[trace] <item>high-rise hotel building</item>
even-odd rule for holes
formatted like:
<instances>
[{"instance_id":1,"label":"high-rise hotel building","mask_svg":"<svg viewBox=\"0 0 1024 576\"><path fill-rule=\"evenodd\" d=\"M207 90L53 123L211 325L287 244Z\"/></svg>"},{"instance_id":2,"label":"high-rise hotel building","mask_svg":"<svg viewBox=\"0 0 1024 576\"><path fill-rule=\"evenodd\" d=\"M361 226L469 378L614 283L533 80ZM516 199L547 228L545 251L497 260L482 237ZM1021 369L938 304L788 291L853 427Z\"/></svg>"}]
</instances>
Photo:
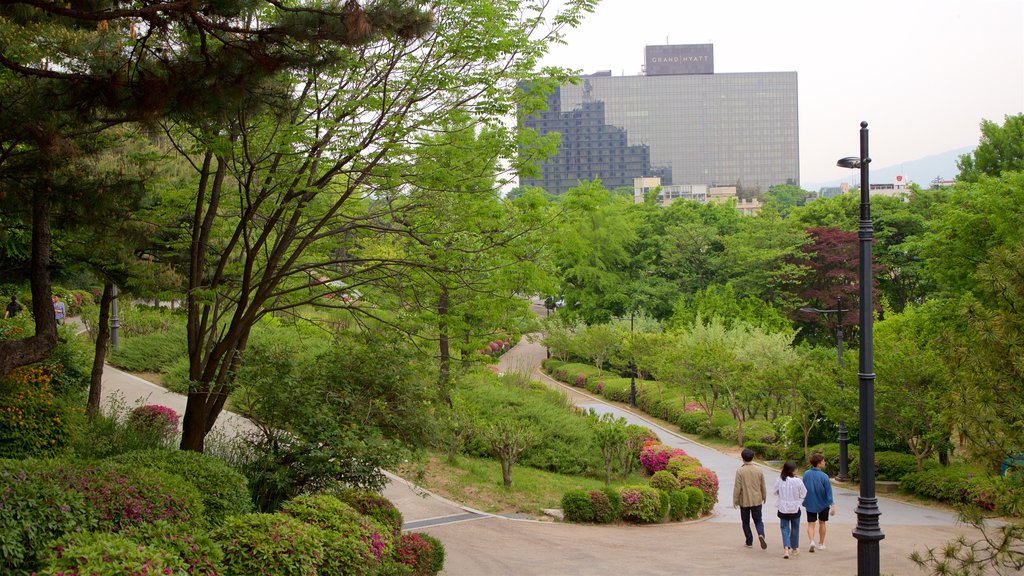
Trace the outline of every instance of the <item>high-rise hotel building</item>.
<instances>
[{"instance_id":1,"label":"high-rise hotel building","mask_svg":"<svg viewBox=\"0 0 1024 576\"><path fill-rule=\"evenodd\" d=\"M543 163L540 178L520 178L520 185L539 186L550 193L561 194L584 180L600 179L607 188L633 187L635 178L660 178L662 184L698 185L710 187L735 186L740 196L748 197L780 184L799 185L798 97L796 72L714 73L713 44L647 46L643 76L613 76L608 71L580 77L578 83L562 86L549 96L549 110L524 119L524 125L541 133L560 132L562 142L558 154Z\"/></svg>"}]
</instances>

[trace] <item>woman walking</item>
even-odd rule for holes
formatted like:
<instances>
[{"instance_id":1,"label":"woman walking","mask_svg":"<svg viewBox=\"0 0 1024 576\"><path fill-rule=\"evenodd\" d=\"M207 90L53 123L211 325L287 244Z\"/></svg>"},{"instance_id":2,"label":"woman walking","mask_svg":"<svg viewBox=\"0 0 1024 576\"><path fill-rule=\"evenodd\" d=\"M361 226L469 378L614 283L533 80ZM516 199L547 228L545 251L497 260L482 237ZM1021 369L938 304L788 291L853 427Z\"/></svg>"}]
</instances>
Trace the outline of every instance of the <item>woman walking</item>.
<instances>
[{"instance_id":1,"label":"woman walking","mask_svg":"<svg viewBox=\"0 0 1024 576\"><path fill-rule=\"evenodd\" d=\"M795 477L796 464L791 461L785 461L780 476L775 482L772 493L777 497L778 516L780 520L782 541L784 548L784 559L799 553L799 528L802 502L808 492L801 479Z\"/></svg>"}]
</instances>

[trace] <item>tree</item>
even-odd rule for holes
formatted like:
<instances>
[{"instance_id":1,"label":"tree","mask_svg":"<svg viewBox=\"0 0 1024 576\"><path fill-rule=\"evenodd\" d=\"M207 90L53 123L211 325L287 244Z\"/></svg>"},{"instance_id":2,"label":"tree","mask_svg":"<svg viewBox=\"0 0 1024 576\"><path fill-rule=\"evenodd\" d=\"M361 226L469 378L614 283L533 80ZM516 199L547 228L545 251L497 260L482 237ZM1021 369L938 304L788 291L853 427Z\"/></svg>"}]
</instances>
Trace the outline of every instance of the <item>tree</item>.
<instances>
[{"instance_id":1,"label":"tree","mask_svg":"<svg viewBox=\"0 0 1024 576\"><path fill-rule=\"evenodd\" d=\"M536 430L527 422L509 417L503 417L485 425L482 435L491 447L501 464L503 482L506 487L512 486L512 468L522 454L524 452L540 440Z\"/></svg>"},{"instance_id":2,"label":"tree","mask_svg":"<svg viewBox=\"0 0 1024 576\"><path fill-rule=\"evenodd\" d=\"M626 419L621 417L617 418L609 412L599 416L591 409L588 415L595 434L595 440L601 453L604 465L606 487L611 484L612 470L613 463L620 459L620 454L623 449L627 439L628 432Z\"/></svg>"},{"instance_id":3,"label":"tree","mask_svg":"<svg viewBox=\"0 0 1024 576\"><path fill-rule=\"evenodd\" d=\"M923 470L923 462L948 441L950 434L945 418L945 409L949 402L946 376L940 354L934 350L927 316L909 307L904 313L890 316L876 325L875 335L876 365L879 376L876 382L876 406L878 427L904 442L916 458L918 471Z\"/></svg>"},{"instance_id":4,"label":"tree","mask_svg":"<svg viewBox=\"0 0 1024 576\"><path fill-rule=\"evenodd\" d=\"M765 194L765 208L778 213L783 217L787 216L792 209L805 203L807 198L811 196L811 193L797 186L791 185L777 185L771 187Z\"/></svg>"},{"instance_id":5,"label":"tree","mask_svg":"<svg viewBox=\"0 0 1024 576\"><path fill-rule=\"evenodd\" d=\"M224 114L222 123L200 123L187 118L164 125L179 153L189 158L196 172L196 186L181 206L192 214L182 226L187 253L180 256L188 271L188 347L192 386L183 422L182 449L202 450L203 440L223 408L255 322L262 316L313 302L392 323L372 307L324 299L340 282L349 290L381 283L416 262L403 259L398 239L416 232L411 215L424 206L409 195L409 169L414 167L412 141L424 131L443 129L455 110L469 110L474 123L495 133L510 157L518 153L519 137L499 120L519 105L538 105L537 93L517 90L522 81L541 80L534 68L550 42L559 40L562 28L578 23L580 15L593 7L588 0L573 1L549 21L513 0L496 4L476 0L434 4L432 30L420 39L381 34L363 43L357 53L340 47L340 58L285 76ZM566 77L561 70L544 70L555 86ZM180 194L167 201L181 202Z\"/></svg>"},{"instance_id":6,"label":"tree","mask_svg":"<svg viewBox=\"0 0 1024 576\"><path fill-rule=\"evenodd\" d=\"M602 375L604 365L607 360L615 355L616 351L620 348L623 334L619 331L606 324L598 324L585 327L577 336L574 343L577 353L590 359L598 370L598 378Z\"/></svg>"},{"instance_id":7,"label":"tree","mask_svg":"<svg viewBox=\"0 0 1024 576\"><path fill-rule=\"evenodd\" d=\"M0 177L7 185L0 195L16 200L31 231L30 279L36 323L35 334L27 339L0 341L0 378L13 368L39 360L51 352L57 336L50 309L51 219L55 205L88 190L94 194L85 205L99 214L105 202L117 197L117 189L94 187L73 168L74 160L97 152L95 143L104 129L132 121L152 125L162 118L191 118L200 123L213 119L265 86L267 80L283 72L348 59L350 52L323 49L328 46L354 47L381 33L407 39L421 35L431 24L431 12L387 2L364 9L354 0L328 11L317 7L285 7L261 0L245 0L230 5L216 2L131 5L107 1L65 4L29 1L6 2L0 9L0 34L6 39L0 61L0 171L21 175L17 178Z\"/></svg>"},{"instance_id":8,"label":"tree","mask_svg":"<svg viewBox=\"0 0 1024 576\"><path fill-rule=\"evenodd\" d=\"M1000 177L1004 172L1024 172L1024 114L1004 115L1004 122L1001 126L989 120L982 120L980 127L982 135L978 146L973 152L961 156L957 163L960 173L956 179L966 182L976 183L984 176Z\"/></svg>"}]
</instances>

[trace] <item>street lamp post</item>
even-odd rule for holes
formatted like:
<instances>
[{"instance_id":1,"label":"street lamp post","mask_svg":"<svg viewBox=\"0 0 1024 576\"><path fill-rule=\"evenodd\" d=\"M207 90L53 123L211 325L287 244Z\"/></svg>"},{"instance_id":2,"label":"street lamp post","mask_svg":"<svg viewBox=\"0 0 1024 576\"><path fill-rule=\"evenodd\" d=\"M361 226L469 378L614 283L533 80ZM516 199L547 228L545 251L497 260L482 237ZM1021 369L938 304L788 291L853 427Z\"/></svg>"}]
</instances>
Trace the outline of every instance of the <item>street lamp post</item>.
<instances>
[{"instance_id":1,"label":"street lamp post","mask_svg":"<svg viewBox=\"0 0 1024 576\"><path fill-rule=\"evenodd\" d=\"M848 311L842 307L842 298L838 296L835 310L825 310L814 308L800 308L804 312L811 312L826 315L836 313L835 333L839 371L838 376L838 385L841 391L846 387L842 377L843 361L843 346L842 313ZM849 480L848 467L848 432L844 422L840 422L838 432L839 454L839 471L836 477L838 481L845 482Z\"/></svg>"},{"instance_id":2,"label":"street lamp post","mask_svg":"<svg viewBox=\"0 0 1024 576\"><path fill-rule=\"evenodd\" d=\"M880 513L875 492L874 435L874 392L873 343L872 254L873 227L870 212L869 164L871 160L868 154L868 122L861 122L860 127L860 157L845 157L837 162L837 166L854 169L860 168L861 182L860 186L861 202L859 228L859 305L860 343L859 374L860 446L860 490L856 509L857 523L852 534L858 541L858 576L880 576L880 542L884 537L879 525Z\"/></svg>"}]
</instances>

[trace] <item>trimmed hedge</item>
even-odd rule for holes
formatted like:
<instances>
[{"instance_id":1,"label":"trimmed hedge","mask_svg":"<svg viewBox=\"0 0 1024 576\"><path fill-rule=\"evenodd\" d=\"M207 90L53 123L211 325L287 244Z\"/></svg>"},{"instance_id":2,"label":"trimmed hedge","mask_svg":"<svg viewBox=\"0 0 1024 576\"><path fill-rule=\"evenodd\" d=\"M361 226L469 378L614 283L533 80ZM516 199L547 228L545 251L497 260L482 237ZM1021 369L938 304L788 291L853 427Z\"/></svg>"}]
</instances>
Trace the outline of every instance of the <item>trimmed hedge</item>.
<instances>
[{"instance_id":1,"label":"trimmed hedge","mask_svg":"<svg viewBox=\"0 0 1024 576\"><path fill-rule=\"evenodd\" d=\"M562 495L561 504L565 520L572 522L587 523L594 521L594 512L590 496L588 491L580 489L568 491Z\"/></svg>"},{"instance_id":2,"label":"trimmed hedge","mask_svg":"<svg viewBox=\"0 0 1024 576\"><path fill-rule=\"evenodd\" d=\"M618 520L621 516L621 498L618 492L614 488L606 487L600 490L590 490L589 494L593 511L594 522L599 523L609 523Z\"/></svg>"},{"instance_id":3,"label":"trimmed hedge","mask_svg":"<svg viewBox=\"0 0 1024 576\"><path fill-rule=\"evenodd\" d=\"M318 567L324 556L325 531L283 513L267 514L252 513L240 516L228 517L222 525L214 531L213 536L221 545L225 555L220 576L305 576L318 573Z\"/></svg>"},{"instance_id":4,"label":"trimmed hedge","mask_svg":"<svg viewBox=\"0 0 1024 576\"><path fill-rule=\"evenodd\" d=\"M704 493L698 488L693 486L689 486L682 489L679 493L686 496L686 506L684 514L686 518L693 519L698 518L701 514L705 507L705 498Z\"/></svg>"},{"instance_id":5,"label":"trimmed hedge","mask_svg":"<svg viewBox=\"0 0 1024 576\"><path fill-rule=\"evenodd\" d=\"M197 488L203 503L207 520L214 525L221 523L226 516L244 514L252 511L253 507L248 490L246 478L227 464L215 457L190 451L155 449L131 452L111 458L110 461L127 466L157 470L180 477L189 482Z\"/></svg>"},{"instance_id":6,"label":"trimmed hedge","mask_svg":"<svg viewBox=\"0 0 1024 576\"><path fill-rule=\"evenodd\" d=\"M967 466L952 466L948 467L936 466L920 472L915 472L905 475L900 482L900 490L955 505L965 504L1001 514L1012 513L1013 501L1021 499L1020 488L1012 486L1000 477L988 474L982 470Z\"/></svg>"},{"instance_id":7,"label":"trimmed hedge","mask_svg":"<svg viewBox=\"0 0 1024 576\"><path fill-rule=\"evenodd\" d=\"M620 488L619 493L622 504L622 518L627 521L641 523L656 523L661 521L664 517L662 500L658 490L647 486L632 485Z\"/></svg>"},{"instance_id":8,"label":"trimmed hedge","mask_svg":"<svg viewBox=\"0 0 1024 576\"><path fill-rule=\"evenodd\" d=\"M667 470L662 470L655 473L651 478L649 482L649 485L654 488L670 493L678 491L681 487L680 481L675 474Z\"/></svg>"}]
</instances>

